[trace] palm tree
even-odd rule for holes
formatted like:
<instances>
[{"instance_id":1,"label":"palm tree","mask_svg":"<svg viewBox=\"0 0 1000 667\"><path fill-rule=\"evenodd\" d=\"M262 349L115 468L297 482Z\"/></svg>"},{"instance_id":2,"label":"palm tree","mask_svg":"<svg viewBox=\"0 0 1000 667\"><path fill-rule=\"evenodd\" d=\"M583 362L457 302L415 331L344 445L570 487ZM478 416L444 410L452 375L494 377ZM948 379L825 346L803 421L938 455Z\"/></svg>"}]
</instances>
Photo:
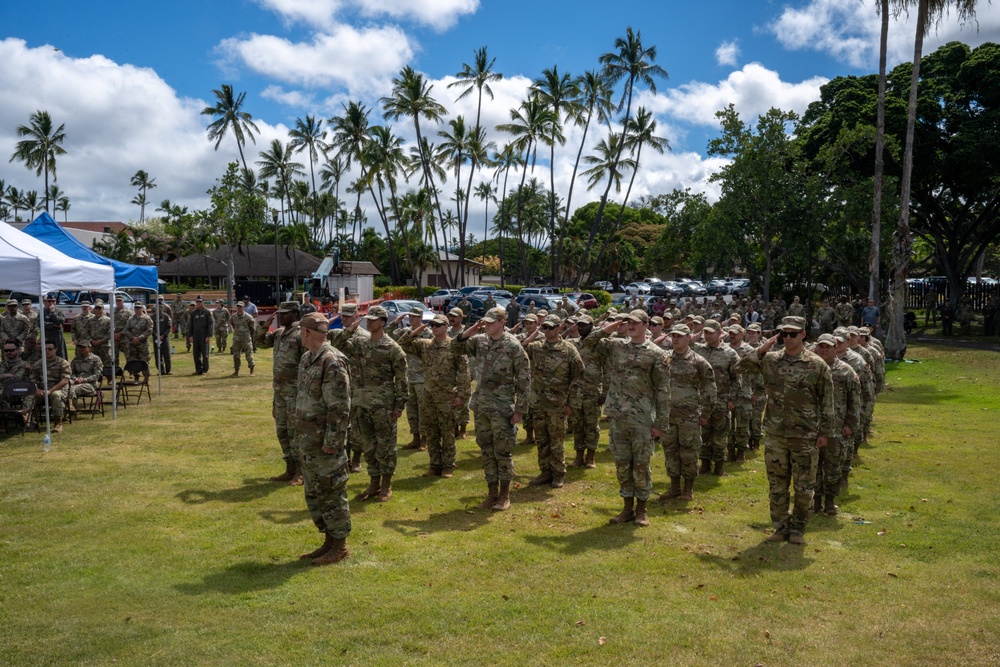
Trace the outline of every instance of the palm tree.
<instances>
[{"instance_id":1,"label":"palm tree","mask_svg":"<svg viewBox=\"0 0 1000 667\"><path fill-rule=\"evenodd\" d=\"M44 207L48 213L49 172L56 179L56 156L67 154L62 144L65 140L65 125L61 124L56 129L48 112L40 110L29 116L29 125L17 127L17 137L28 137L18 142L9 162L17 160L22 161L28 169L34 169L36 176L44 174Z\"/></svg>"},{"instance_id":2,"label":"palm tree","mask_svg":"<svg viewBox=\"0 0 1000 667\"><path fill-rule=\"evenodd\" d=\"M296 127L288 132L292 138L290 146L296 153L308 148L310 172L313 191L313 219L314 230L318 229L317 196L315 180L314 165L319 158L319 152L325 154L329 147L324 140L326 132L322 130L322 119L318 120L313 116L307 114L304 121L296 118Z\"/></svg>"},{"instance_id":3,"label":"palm tree","mask_svg":"<svg viewBox=\"0 0 1000 667\"><path fill-rule=\"evenodd\" d=\"M609 85L614 85L624 80L622 96L617 107L620 111L624 106L625 112L622 120L623 134L627 133L628 122L631 117L631 108L636 83L645 84L651 92L656 93L655 77L667 78L668 74L664 68L654 63L657 51L655 46L646 47L642 44L641 33L629 26L624 37L616 38L614 47L616 51L605 53L598 58L602 66L601 75ZM585 255L589 255L594 240L603 218L603 212L607 202L612 183L610 179L602 197L589 234ZM626 144L624 140L619 143L615 161L619 160ZM579 286L583 273L582 265L577 273L575 285Z\"/></svg>"},{"instance_id":4,"label":"palm tree","mask_svg":"<svg viewBox=\"0 0 1000 667\"><path fill-rule=\"evenodd\" d=\"M140 193L134 196L130 202L131 204L139 206L141 211L143 211L146 204L146 197L144 193Z\"/></svg>"},{"instance_id":5,"label":"palm tree","mask_svg":"<svg viewBox=\"0 0 1000 667\"><path fill-rule=\"evenodd\" d=\"M474 194L479 200L484 202L485 207L484 216L484 231L489 227L489 219L488 208L490 201L496 201L497 187L491 182L481 182L476 186Z\"/></svg>"},{"instance_id":6,"label":"palm tree","mask_svg":"<svg viewBox=\"0 0 1000 667\"><path fill-rule=\"evenodd\" d=\"M361 173L359 181L363 181L366 175L366 168L362 158L364 146L370 140L368 116L370 112L362 103L353 101L343 105L344 112L340 115L330 118L328 122L333 129L332 134L331 148L337 148L337 156L342 158L348 170L353 163L358 163ZM353 241L360 219L360 198L364 188L353 188L357 195L355 207L354 224L351 236Z\"/></svg>"},{"instance_id":7,"label":"palm tree","mask_svg":"<svg viewBox=\"0 0 1000 667\"><path fill-rule=\"evenodd\" d=\"M140 189L141 200L140 223L145 222L144 211L147 191L156 187L155 179L151 179L146 171L140 169L134 174L130 180L131 185ZM130 203L138 203L135 199Z\"/></svg>"},{"instance_id":8,"label":"palm tree","mask_svg":"<svg viewBox=\"0 0 1000 667\"><path fill-rule=\"evenodd\" d=\"M40 206L38 199L38 192L34 190L25 192L22 198L22 206L31 213L29 215L29 220L34 220L36 212Z\"/></svg>"},{"instance_id":9,"label":"palm tree","mask_svg":"<svg viewBox=\"0 0 1000 667\"><path fill-rule=\"evenodd\" d=\"M585 163L593 166L582 173L588 177L588 190L592 189L606 179L615 187L615 193L620 192L623 170L635 168L634 161L629 158L616 161L616 156L620 154L620 144L623 136L619 133L612 133L607 140L601 139L594 150L596 154L583 157Z\"/></svg>"},{"instance_id":10,"label":"palm tree","mask_svg":"<svg viewBox=\"0 0 1000 667\"><path fill-rule=\"evenodd\" d=\"M395 244L389 226L389 217L398 218L396 191L396 176L402 169L405 158L402 148L402 139L393 133L391 127L383 126L372 126L370 130L370 141L366 144L362 154L362 159L367 169L367 175L362 181L367 188L375 204L377 212L384 228L390 264L390 272L394 284L399 284L399 270ZM385 200L385 188L389 189L389 205ZM389 215L388 206L393 207L393 216Z\"/></svg>"},{"instance_id":11,"label":"palm tree","mask_svg":"<svg viewBox=\"0 0 1000 667\"><path fill-rule=\"evenodd\" d=\"M551 109L556 119L552 129L560 135L549 137L550 159L550 215L549 226L550 248L550 272L554 279L557 275L559 249L556 240L556 228L554 170L555 163L554 150L556 143L562 144L566 142L561 132L561 120L564 111L571 118L577 114L578 110L576 98L579 92L574 81L568 73L559 74L557 64L550 69L543 70L542 75L533 82L531 90L545 104Z\"/></svg>"},{"instance_id":12,"label":"palm tree","mask_svg":"<svg viewBox=\"0 0 1000 667\"><path fill-rule=\"evenodd\" d=\"M8 186L6 193L6 200L14 214L14 222L19 221L19 211L24 208L23 201L23 193L14 186Z\"/></svg>"},{"instance_id":13,"label":"palm tree","mask_svg":"<svg viewBox=\"0 0 1000 667\"><path fill-rule=\"evenodd\" d=\"M975 17L976 0L917 0L917 17L913 63L909 95L907 124L901 180L900 213L893 239L893 275L888 307L889 323L885 344L887 358L899 360L905 356L906 340L904 326L906 281L911 253L911 238L909 222L912 172L913 168L913 148L920 69L920 63L924 38L946 8L954 4L960 21ZM960 296L954 292L950 297L954 304Z\"/></svg>"},{"instance_id":14,"label":"palm tree","mask_svg":"<svg viewBox=\"0 0 1000 667\"><path fill-rule=\"evenodd\" d=\"M889 0L878 0L881 21L879 61L878 93L875 152L875 163L873 181L873 201L871 241L869 259L869 298L879 301L881 214L884 166L885 104L888 30L889 26Z\"/></svg>"},{"instance_id":15,"label":"palm tree","mask_svg":"<svg viewBox=\"0 0 1000 667\"><path fill-rule=\"evenodd\" d=\"M508 144L499 152L495 152L491 161L495 167L493 181L499 185L500 175L503 174L503 182L500 206L497 215L500 219L499 224L494 224L495 233L498 239L501 283L501 288L505 287L504 262L504 251L503 234L510 231L510 221L508 216L506 203L508 178L510 169L522 166L523 161L517 148L512 144Z\"/></svg>"},{"instance_id":16,"label":"palm tree","mask_svg":"<svg viewBox=\"0 0 1000 667\"><path fill-rule=\"evenodd\" d=\"M215 142L216 152L227 132L231 130L237 142L240 157L244 171L248 170L243 150L247 137L255 144L254 132L260 132L253 121L251 114L242 109L246 94L242 92L235 96L231 85L223 84L220 89L213 90L216 100L216 105L206 107L202 110L201 115L213 116L214 120L207 126L208 139Z\"/></svg>"},{"instance_id":17,"label":"palm tree","mask_svg":"<svg viewBox=\"0 0 1000 667\"><path fill-rule=\"evenodd\" d=\"M64 213L64 224L68 222L68 212L70 209L70 201L68 197L64 195L59 197L56 204L54 208L55 211L62 212Z\"/></svg>"},{"instance_id":18,"label":"palm tree","mask_svg":"<svg viewBox=\"0 0 1000 667\"><path fill-rule=\"evenodd\" d=\"M58 210L57 205L60 199L65 196L65 192L59 187L57 183L54 183L48 187L48 197L49 201L53 202L53 210L54 212Z\"/></svg>"},{"instance_id":19,"label":"palm tree","mask_svg":"<svg viewBox=\"0 0 1000 667\"><path fill-rule=\"evenodd\" d=\"M290 185L295 176L304 175L303 164L292 161L293 151L291 145L283 145L279 139L273 139L269 149L261 152L255 164L259 167L259 174L262 179L274 179L281 209L282 223L285 224L285 209L283 197L287 200L289 212L291 209L291 193Z\"/></svg>"}]
</instances>

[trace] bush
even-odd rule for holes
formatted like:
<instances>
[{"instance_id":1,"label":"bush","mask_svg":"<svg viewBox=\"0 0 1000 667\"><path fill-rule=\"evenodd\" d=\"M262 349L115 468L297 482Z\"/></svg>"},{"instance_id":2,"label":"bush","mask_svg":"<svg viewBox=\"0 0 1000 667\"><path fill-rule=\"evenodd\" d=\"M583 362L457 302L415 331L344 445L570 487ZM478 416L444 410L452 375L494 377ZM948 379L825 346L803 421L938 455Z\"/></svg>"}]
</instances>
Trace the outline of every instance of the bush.
<instances>
[{"instance_id":1,"label":"bush","mask_svg":"<svg viewBox=\"0 0 1000 667\"><path fill-rule=\"evenodd\" d=\"M603 290L588 290L595 298L598 302L601 307L605 307L611 305L612 296L610 292Z\"/></svg>"},{"instance_id":2,"label":"bush","mask_svg":"<svg viewBox=\"0 0 1000 667\"><path fill-rule=\"evenodd\" d=\"M373 290L373 295L375 299L386 298L391 294L391 298L417 300L422 301L424 297L432 295L439 288L430 286L425 286L421 288L414 286L395 286L388 285L384 286L376 286Z\"/></svg>"}]
</instances>

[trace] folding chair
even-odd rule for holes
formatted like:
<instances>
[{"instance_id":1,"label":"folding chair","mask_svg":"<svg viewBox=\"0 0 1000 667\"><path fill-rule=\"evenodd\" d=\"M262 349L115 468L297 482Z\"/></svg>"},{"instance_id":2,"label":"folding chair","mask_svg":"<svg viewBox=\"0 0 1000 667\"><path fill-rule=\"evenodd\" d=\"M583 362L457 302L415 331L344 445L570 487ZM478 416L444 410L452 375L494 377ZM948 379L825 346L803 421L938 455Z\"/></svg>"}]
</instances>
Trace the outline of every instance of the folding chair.
<instances>
[{"instance_id":1,"label":"folding chair","mask_svg":"<svg viewBox=\"0 0 1000 667\"><path fill-rule=\"evenodd\" d=\"M90 413L92 421L98 412L105 417L102 387L104 379L103 372L97 383L95 395L89 396L82 396L75 400L80 401L84 401L86 407L81 408L76 407L76 414L85 413Z\"/></svg>"},{"instance_id":2,"label":"folding chair","mask_svg":"<svg viewBox=\"0 0 1000 667\"><path fill-rule=\"evenodd\" d=\"M23 407L25 397L34 396L37 388L34 382L26 380L12 380L5 385L0 395L3 399L0 405L0 417L3 421L5 434L9 432L8 425L13 417L17 415L16 425L20 425L23 437L25 433L34 407Z\"/></svg>"},{"instance_id":3,"label":"folding chair","mask_svg":"<svg viewBox=\"0 0 1000 667\"><path fill-rule=\"evenodd\" d=\"M124 377L124 370L120 367L115 367L108 365L103 367L102 374L103 379L107 381L108 386L98 386L98 393L102 395L101 402L102 406L107 402L111 402L104 400L111 396L116 381L117 383L117 401L120 406L127 408L128 404L122 385Z\"/></svg>"},{"instance_id":4,"label":"folding chair","mask_svg":"<svg viewBox=\"0 0 1000 667\"><path fill-rule=\"evenodd\" d=\"M137 388L136 405L139 405L144 390L149 401L151 402L151 393L149 383L149 367L148 362L139 360L131 360L126 363L124 369L124 375L131 375L136 379L132 379L125 377L119 382L125 390L127 400L131 398L131 392L130 388Z\"/></svg>"}]
</instances>

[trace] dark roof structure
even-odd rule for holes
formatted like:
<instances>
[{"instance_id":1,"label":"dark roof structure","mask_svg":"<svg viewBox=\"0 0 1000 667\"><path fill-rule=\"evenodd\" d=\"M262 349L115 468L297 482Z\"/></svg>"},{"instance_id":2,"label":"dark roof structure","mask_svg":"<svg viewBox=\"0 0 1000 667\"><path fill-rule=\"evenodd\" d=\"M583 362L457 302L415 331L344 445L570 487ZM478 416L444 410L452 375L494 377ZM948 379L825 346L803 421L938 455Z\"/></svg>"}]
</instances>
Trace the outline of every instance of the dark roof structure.
<instances>
[{"instance_id":1,"label":"dark roof structure","mask_svg":"<svg viewBox=\"0 0 1000 667\"><path fill-rule=\"evenodd\" d=\"M234 277L238 279L273 278L276 274L283 277L306 276L316 271L321 263L320 259L290 246L278 246L277 268L275 264L275 247L271 245L246 245L233 247ZM228 275L229 246L221 246L210 253L184 256L178 260L161 263L158 267L161 277L168 279L175 277L200 277L204 278L223 277Z\"/></svg>"}]
</instances>

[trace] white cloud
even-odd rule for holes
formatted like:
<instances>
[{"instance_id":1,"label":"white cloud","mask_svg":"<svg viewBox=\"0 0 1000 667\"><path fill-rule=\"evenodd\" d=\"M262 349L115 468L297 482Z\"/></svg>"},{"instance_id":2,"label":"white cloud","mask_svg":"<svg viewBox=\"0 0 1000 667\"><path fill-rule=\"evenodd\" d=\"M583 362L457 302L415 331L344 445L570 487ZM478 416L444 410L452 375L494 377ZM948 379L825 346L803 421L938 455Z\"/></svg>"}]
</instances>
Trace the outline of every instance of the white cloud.
<instances>
[{"instance_id":1,"label":"white cloud","mask_svg":"<svg viewBox=\"0 0 1000 667\"><path fill-rule=\"evenodd\" d=\"M261 92L262 97L290 107L311 109L315 107L314 96L310 93L295 90L287 91L276 85L270 85Z\"/></svg>"},{"instance_id":2,"label":"white cloud","mask_svg":"<svg viewBox=\"0 0 1000 667\"><path fill-rule=\"evenodd\" d=\"M809 49L825 53L856 68L877 69L878 59L880 22L873 3L850 0L810 0L801 7L786 6L780 15L767 28L785 48L792 50ZM923 51L926 55L948 41L958 40L976 46L984 42L1000 40L1000 5L979 3L977 21L960 23L954 11L946 12L939 23L924 40ZM915 11L891 20L887 53L889 67L912 59L915 24Z\"/></svg>"},{"instance_id":3,"label":"white cloud","mask_svg":"<svg viewBox=\"0 0 1000 667\"><path fill-rule=\"evenodd\" d=\"M738 40L724 42L717 48L715 53L717 64L721 66L736 66L739 53L739 49Z\"/></svg>"},{"instance_id":4,"label":"white cloud","mask_svg":"<svg viewBox=\"0 0 1000 667\"><path fill-rule=\"evenodd\" d=\"M451 27L462 16L474 13L479 8L479 0L256 0L263 6L276 12L288 23L300 22L324 30L331 30L336 24L337 17L349 9L366 18L390 18L396 20L405 20L429 26L440 31Z\"/></svg>"},{"instance_id":5,"label":"white cloud","mask_svg":"<svg viewBox=\"0 0 1000 667\"><path fill-rule=\"evenodd\" d=\"M701 125L717 126L716 112L733 103L744 119L753 119L774 107L802 114L809 103L819 98L819 88L829 81L822 77L813 77L799 83L783 82L778 73L757 63L749 63L740 70L732 72L726 79L715 84L700 82L691 82L654 95L646 91L640 94L639 101L652 111L666 114L678 120Z\"/></svg>"},{"instance_id":6,"label":"white cloud","mask_svg":"<svg viewBox=\"0 0 1000 667\"><path fill-rule=\"evenodd\" d=\"M287 23L298 22L322 28L331 28L335 25L334 17L343 4L340 0L257 0L259 4L278 13Z\"/></svg>"},{"instance_id":7,"label":"white cloud","mask_svg":"<svg viewBox=\"0 0 1000 667\"><path fill-rule=\"evenodd\" d=\"M238 60L256 72L278 81L312 87L342 85L354 91L366 91L381 85L413 57L413 47L407 35L398 28L392 26L357 29L346 25L337 25L328 33L315 34L310 43L294 42L276 36L253 34L247 37L224 39L217 48L226 61Z\"/></svg>"}]
</instances>

